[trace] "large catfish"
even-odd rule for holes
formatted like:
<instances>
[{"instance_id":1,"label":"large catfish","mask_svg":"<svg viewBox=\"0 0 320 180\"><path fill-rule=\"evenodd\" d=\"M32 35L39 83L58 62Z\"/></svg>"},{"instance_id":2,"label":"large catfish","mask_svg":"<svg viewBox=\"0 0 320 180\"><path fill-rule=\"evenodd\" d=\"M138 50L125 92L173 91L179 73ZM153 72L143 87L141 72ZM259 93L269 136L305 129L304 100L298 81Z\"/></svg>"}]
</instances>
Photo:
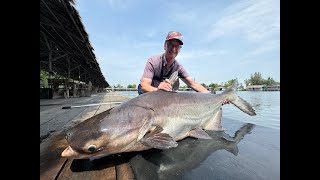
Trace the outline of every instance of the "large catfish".
<instances>
[{"instance_id":1,"label":"large catfish","mask_svg":"<svg viewBox=\"0 0 320 180\"><path fill-rule=\"evenodd\" d=\"M174 148L178 145L177 141L189 137L204 139L212 139L204 130L222 131L221 121L222 111L222 105L225 99L234 105L244 112L252 116L256 115L254 110L250 104L235 94L238 84L236 80L233 85L220 94L185 92L173 92L157 91L145 93L129 100L115 107L90 118L76 125L70 129L66 136L69 146L61 153L62 157L85 158L93 157L99 155L109 155L124 152L141 151L153 148L162 149Z\"/></svg>"}]
</instances>

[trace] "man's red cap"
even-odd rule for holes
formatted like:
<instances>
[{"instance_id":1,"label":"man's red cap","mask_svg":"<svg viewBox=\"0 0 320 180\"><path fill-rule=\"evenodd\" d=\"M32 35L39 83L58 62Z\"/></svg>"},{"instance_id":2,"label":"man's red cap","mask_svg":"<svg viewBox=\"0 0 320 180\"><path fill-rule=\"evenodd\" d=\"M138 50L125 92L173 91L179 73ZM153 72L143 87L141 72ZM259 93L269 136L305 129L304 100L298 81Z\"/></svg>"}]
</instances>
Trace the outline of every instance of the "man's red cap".
<instances>
[{"instance_id":1,"label":"man's red cap","mask_svg":"<svg viewBox=\"0 0 320 180\"><path fill-rule=\"evenodd\" d=\"M166 39L166 41L171 39L175 39L179 40L181 45L183 45L183 37L181 33L176 31L170 31L167 36Z\"/></svg>"}]
</instances>

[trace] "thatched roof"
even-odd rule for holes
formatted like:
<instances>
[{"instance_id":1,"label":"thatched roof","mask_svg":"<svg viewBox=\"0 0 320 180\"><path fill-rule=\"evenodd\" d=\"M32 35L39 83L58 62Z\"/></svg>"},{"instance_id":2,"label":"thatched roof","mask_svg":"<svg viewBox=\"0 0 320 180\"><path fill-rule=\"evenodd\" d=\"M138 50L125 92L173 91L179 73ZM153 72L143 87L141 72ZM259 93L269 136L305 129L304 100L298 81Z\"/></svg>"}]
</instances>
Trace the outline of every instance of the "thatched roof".
<instances>
[{"instance_id":1,"label":"thatched roof","mask_svg":"<svg viewBox=\"0 0 320 180\"><path fill-rule=\"evenodd\" d=\"M80 76L80 81L87 82L91 81L94 86L105 87L109 86L100 69L99 65L93 52L93 48L89 41L88 35L81 21L78 11L75 9L73 0L40 0L40 68L49 71L49 57L52 61L52 71L63 76L68 77L68 67L70 70L70 79L79 80L79 74Z\"/></svg>"}]
</instances>

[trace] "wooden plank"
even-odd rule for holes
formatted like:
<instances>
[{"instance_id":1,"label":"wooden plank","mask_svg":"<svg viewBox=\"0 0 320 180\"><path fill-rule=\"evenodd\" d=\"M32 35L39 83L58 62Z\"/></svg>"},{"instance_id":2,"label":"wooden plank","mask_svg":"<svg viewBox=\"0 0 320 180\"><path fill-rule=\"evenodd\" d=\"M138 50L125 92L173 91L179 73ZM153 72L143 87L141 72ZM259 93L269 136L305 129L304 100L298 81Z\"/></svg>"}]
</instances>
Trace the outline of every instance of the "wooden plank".
<instances>
[{"instance_id":1,"label":"wooden plank","mask_svg":"<svg viewBox=\"0 0 320 180\"><path fill-rule=\"evenodd\" d=\"M116 178L116 171L113 156L106 156L108 157L104 157L97 159L69 159L58 178L56 179L61 180L76 180L80 179L101 180L115 180Z\"/></svg>"},{"instance_id":2,"label":"wooden plank","mask_svg":"<svg viewBox=\"0 0 320 180\"><path fill-rule=\"evenodd\" d=\"M119 179L133 179L133 174L127 159L126 162L116 160L114 155L104 157L97 159L92 158L90 159L67 159L61 157L61 153L68 145L65 139L65 135L68 129L79 123L84 121L96 115L97 119L106 115L108 109L118 105L104 105L71 109L65 110L59 109L66 104L50 106L42 106L40 110L40 121L45 124L40 125L40 134L52 131L56 131L48 138L43 140L40 144L40 179L46 180L61 179L106 179L110 180ZM75 100L73 104L81 102L80 104L122 101L130 99L129 97L117 94L106 94L79 100ZM116 172L117 169L120 172ZM53 101L52 103L57 103ZM115 164L117 162L117 167Z\"/></svg>"},{"instance_id":3,"label":"wooden plank","mask_svg":"<svg viewBox=\"0 0 320 180\"><path fill-rule=\"evenodd\" d=\"M84 121L97 114L97 110L100 108L97 106L93 106L91 107L87 107L75 108L72 110L76 111L78 109L83 109L85 110L81 110L83 111L77 115L71 120L62 128L67 129L69 129L71 127L75 126L75 125Z\"/></svg>"},{"instance_id":4,"label":"wooden plank","mask_svg":"<svg viewBox=\"0 0 320 180\"><path fill-rule=\"evenodd\" d=\"M65 126L63 129L58 132L52 133L54 134L42 143L40 145L40 179L55 179L55 178L59 173L67 159L61 157L61 153L68 145L66 140L65 139L65 135L67 130L73 126ZM75 118L74 122L72 122L71 120L71 125L75 122L78 121L82 121L87 119L93 116L97 110L99 108L95 107L88 107L90 108L85 108L73 110L72 109L73 113L69 112L68 116L64 117L64 119L69 119L71 113L73 115L78 113Z\"/></svg>"},{"instance_id":5,"label":"wooden plank","mask_svg":"<svg viewBox=\"0 0 320 180\"><path fill-rule=\"evenodd\" d=\"M57 175L59 175L61 168L64 172L66 167L67 169L71 162L66 159L61 157L61 152L68 146L65 137L66 131L70 128L79 123L95 115L99 107L87 107L71 121L60 131L55 133L49 138L42 143L40 145L40 179L55 179ZM104 174L113 174L110 172L102 172ZM104 116L104 113L101 113L101 116ZM93 173L99 175L101 172L98 173ZM77 111L79 110L74 110Z\"/></svg>"},{"instance_id":6,"label":"wooden plank","mask_svg":"<svg viewBox=\"0 0 320 180\"><path fill-rule=\"evenodd\" d=\"M45 114L41 114L40 112L40 121L44 121L42 120L50 118L48 117L53 118L45 123L40 125L40 142L43 137L49 136L52 132L67 128L75 122L79 121L78 123L83 121L88 118L98 113L96 111L100 108L97 106L79 108L67 109L62 109L63 104L61 106L57 108L47 107L49 109L51 108L55 110L50 110L51 113Z\"/></svg>"},{"instance_id":7,"label":"wooden plank","mask_svg":"<svg viewBox=\"0 0 320 180\"><path fill-rule=\"evenodd\" d=\"M62 114L66 113L68 111L61 111L61 107L58 105L53 105L49 107L48 106L44 107L40 107L40 125L41 125L48 122L49 121Z\"/></svg>"},{"instance_id":8,"label":"wooden plank","mask_svg":"<svg viewBox=\"0 0 320 180\"><path fill-rule=\"evenodd\" d=\"M134 178L134 176L133 171L129 162L130 158L132 158L132 152L131 155L127 156L128 155L115 155L116 167L116 172L117 178L115 179L122 180L133 180Z\"/></svg>"},{"instance_id":9,"label":"wooden plank","mask_svg":"<svg viewBox=\"0 0 320 180\"><path fill-rule=\"evenodd\" d=\"M59 114L55 114L58 116L53 117L53 119L44 124L40 125L40 137L45 135L48 133L60 131L65 125L73 119L77 117L78 115L83 113L86 109L87 108L77 108L79 109L65 110L60 109L56 111L64 111L64 113L57 115ZM44 118L40 116L40 119Z\"/></svg>"},{"instance_id":10,"label":"wooden plank","mask_svg":"<svg viewBox=\"0 0 320 180\"><path fill-rule=\"evenodd\" d=\"M120 180L132 180L134 179L134 175L130 165L129 163L126 163L116 166L117 178L115 179Z\"/></svg>"},{"instance_id":11,"label":"wooden plank","mask_svg":"<svg viewBox=\"0 0 320 180\"><path fill-rule=\"evenodd\" d=\"M40 179L43 180L53 180L59 172L63 165L67 159L61 157L61 153L65 148L67 146L67 142L65 141L64 134L61 133L59 134L54 135L49 139L40 144Z\"/></svg>"},{"instance_id":12,"label":"wooden plank","mask_svg":"<svg viewBox=\"0 0 320 180\"><path fill-rule=\"evenodd\" d=\"M99 107L96 113L97 114L99 114L107 110L116 106L118 105L103 105L99 106Z\"/></svg>"}]
</instances>

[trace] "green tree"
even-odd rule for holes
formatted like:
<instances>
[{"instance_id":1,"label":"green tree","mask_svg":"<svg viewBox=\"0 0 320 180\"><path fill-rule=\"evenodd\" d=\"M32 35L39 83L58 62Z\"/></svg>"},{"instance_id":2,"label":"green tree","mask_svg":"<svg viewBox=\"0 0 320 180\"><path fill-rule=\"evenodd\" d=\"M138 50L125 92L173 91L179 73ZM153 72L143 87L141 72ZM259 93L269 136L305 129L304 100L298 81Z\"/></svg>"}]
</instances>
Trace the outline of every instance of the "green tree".
<instances>
[{"instance_id":1,"label":"green tree","mask_svg":"<svg viewBox=\"0 0 320 180\"><path fill-rule=\"evenodd\" d=\"M211 83L210 85L209 83L209 87L213 88L213 89L219 86L217 83Z\"/></svg>"},{"instance_id":2,"label":"green tree","mask_svg":"<svg viewBox=\"0 0 320 180\"><path fill-rule=\"evenodd\" d=\"M40 71L40 80L44 81L43 82L44 87L48 87L48 79L49 73L47 71L41 70Z\"/></svg>"},{"instance_id":3,"label":"green tree","mask_svg":"<svg viewBox=\"0 0 320 180\"><path fill-rule=\"evenodd\" d=\"M225 82L224 87L228 87L232 85L236 79L233 79L229 80L226 84Z\"/></svg>"},{"instance_id":4,"label":"green tree","mask_svg":"<svg viewBox=\"0 0 320 180\"><path fill-rule=\"evenodd\" d=\"M268 79L264 81L264 85L265 84L269 86L272 85L276 85L276 81L273 79L274 78L268 77Z\"/></svg>"},{"instance_id":5,"label":"green tree","mask_svg":"<svg viewBox=\"0 0 320 180\"><path fill-rule=\"evenodd\" d=\"M208 87L205 83L201 83L202 86L206 88Z\"/></svg>"},{"instance_id":6,"label":"green tree","mask_svg":"<svg viewBox=\"0 0 320 180\"><path fill-rule=\"evenodd\" d=\"M244 80L244 81L246 85L246 86L253 85L280 85L280 82L276 82L273 78L269 77L266 80L262 78L261 73L257 72L255 72L253 76L252 73L250 79L248 79Z\"/></svg>"},{"instance_id":7,"label":"green tree","mask_svg":"<svg viewBox=\"0 0 320 180\"><path fill-rule=\"evenodd\" d=\"M130 84L126 87L129 88L136 88L136 84L131 84L133 85Z\"/></svg>"},{"instance_id":8,"label":"green tree","mask_svg":"<svg viewBox=\"0 0 320 180\"><path fill-rule=\"evenodd\" d=\"M114 84L114 88L123 88L123 86L119 84L116 86Z\"/></svg>"},{"instance_id":9,"label":"green tree","mask_svg":"<svg viewBox=\"0 0 320 180\"><path fill-rule=\"evenodd\" d=\"M250 81L249 79L251 85L263 85L264 83L264 81L261 75L261 73L257 72L255 72L253 76L251 73Z\"/></svg>"}]
</instances>

